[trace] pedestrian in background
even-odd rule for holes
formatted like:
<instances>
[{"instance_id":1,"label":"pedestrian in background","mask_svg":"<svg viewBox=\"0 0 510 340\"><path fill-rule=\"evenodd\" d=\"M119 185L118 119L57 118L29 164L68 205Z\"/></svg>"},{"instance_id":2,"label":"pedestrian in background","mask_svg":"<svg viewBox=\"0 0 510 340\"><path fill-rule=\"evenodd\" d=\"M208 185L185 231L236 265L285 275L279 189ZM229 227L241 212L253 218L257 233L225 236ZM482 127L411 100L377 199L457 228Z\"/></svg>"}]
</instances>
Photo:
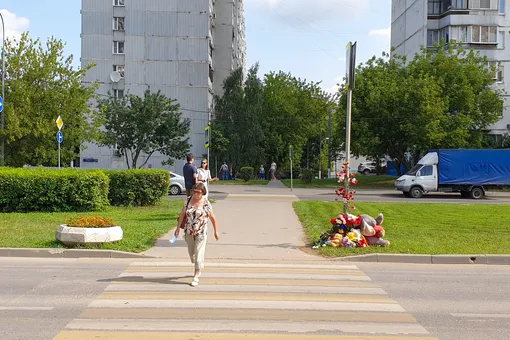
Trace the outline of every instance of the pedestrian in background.
<instances>
[{"instance_id":1,"label":"pedestrian in background","mask_svg":"<svg viewBox=\"0 0 510 340\"><path fill-rule=\"evenodd\" d=\"M270 169L271 180L276 180L275 174L276 172L277 166L275 162L273 161L272 161Z\"/></svg>"},{"instance_id":2,"label":"pedestrian in background","mask_svg":"<svg viewBox=\"0 0 510 340\"><path fill-rule=\"evenodd\" d=\"M229 175L228 171L228 167L225 161L220 168L220 171L222 180L228 180L228 175Z\"/></svg>"},{"instance_id":3,"label":"pedestrian in background","mask_svg":"<svg viewBox=\"0 0 510 340\"><path fill-rule=\"evenodd\" d=\"M197 181L200 182L204 183L206 190L205 198L208 199L209 189L209 182L219 181L218 177L212 178L211 175L208 165L208 160L204 158L201 162L201 167L198 169L197 174Z\"/></svg>"},{"instance_id":4,"label":"pedestrian in background","mask_svg":"<svg viewBox=\"0 0 510 340\"><path fill-rule=\"evenodd\" d=\"M186 195L189 197L191 196L191 191L192 187L196 184L197 176L197 170L194 164L194 157L192 154L188 154L190 155L187 155L187 163L184 165L183 170L183 175L185 182Z\"/></svg>"},{"instance_id":5,"label":"pedestrian in background","mask_svg":"<svg viewBox=\"0 0 510 340\"><path fill-rule=\"evenodd\" d=\"M265 179L265 170L263 165L260 166L259 174L259 178L261 179Z\"/></svg>"},{"instance_id":6,"label":"pedestrian in background","mask_svg":"<svg viewBox=\"0 0 510 340\"><path fill-rule=\"evenodd\" d=\"M209 220L211 221L214 229L214 238L219 241L219 236L216 219L213 212L212 206L205 196L207 191L204 183L200 182L193 186L192 191L192 196L190 200L186 200L185 204L180 214L177 227L174 234L178 238L181 227L184 231L184 235L188 248L190 259L195 268L192 282L189 284L192 286L197 286L199 282L199 278L204 267L205 252L206 246Z\"/></svg>"}]
</instances>

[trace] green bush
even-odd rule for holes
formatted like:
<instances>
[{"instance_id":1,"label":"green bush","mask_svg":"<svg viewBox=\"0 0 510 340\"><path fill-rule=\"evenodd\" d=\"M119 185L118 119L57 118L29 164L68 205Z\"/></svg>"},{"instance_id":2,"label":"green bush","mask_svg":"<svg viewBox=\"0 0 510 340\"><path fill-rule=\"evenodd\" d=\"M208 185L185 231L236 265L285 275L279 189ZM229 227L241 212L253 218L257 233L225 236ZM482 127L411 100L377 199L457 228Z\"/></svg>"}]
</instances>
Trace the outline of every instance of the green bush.
<instances>
[{"instance_id":1,"label":"green bush","mask_svg":"<svg viewBox=\"0 0 510 340\"><path fill-rule=\"evenodd\" d=\"M104 170L110 181L110 185L108 197L111 205L118 206L138 205L143 206L154 205L168 194L170 182L170 175L169 171L152 169L148 170L140 169L132 169L130 170Z\"/></svg>"},{"instance_id":2,"label":"green bush","mask_svg":"<svg viewBox=\"0 0 510 340\"><path fill-rule=\"evenodd\" d=\"M239 176L237 176L246 182L247 182L251 179L253 179L254 173L254 168L252 167L241 167L239 172Z\"/></svg>"},{"instance_id":3,"label":"green bush","mask_svg":"<svg viewBox=\"0 0 510 340\"><path fill-rule=\"evenodd\" d=\"M314 171L310 169L302 168L304 169L301 169L300 177L306 185L307 184L311 184L314 176Z\"/></svg>"},{"instance_id":4,"label":"green bush","mask_svg":"<svg viewBox=\"0 0 510 340\"><path fill-rule=\"evenodd\" d=\"M0 168L0 210L4 212L27 212L32 211L55 212L80 211L95 211L102 210L109 205L108 198L108 191L109 179L101 170L55 169L35 168L31 169L13 168Z\"/></svg>"}]
</instances>

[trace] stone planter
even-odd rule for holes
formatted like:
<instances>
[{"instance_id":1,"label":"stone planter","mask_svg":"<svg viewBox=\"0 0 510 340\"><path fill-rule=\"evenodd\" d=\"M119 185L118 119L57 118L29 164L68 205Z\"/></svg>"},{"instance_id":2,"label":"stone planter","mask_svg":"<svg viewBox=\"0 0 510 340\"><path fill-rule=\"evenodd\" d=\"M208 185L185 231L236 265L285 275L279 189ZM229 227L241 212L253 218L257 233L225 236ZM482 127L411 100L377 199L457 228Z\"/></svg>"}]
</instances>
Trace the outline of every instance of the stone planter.
<instances>
[{"instance_id":1,"label":"stone planter","mask_svg":"<svg viewBox=\"0 0 510 340\"><path fill-rule=\"evenodd\" d=\"M87 228L69 227L66 225L61 225L56 232L56 239L63 243L65 246L87 245L100 244L122 240L123 236L123 231L120 226L104 228Z\"/></svg>"}]
</instances>

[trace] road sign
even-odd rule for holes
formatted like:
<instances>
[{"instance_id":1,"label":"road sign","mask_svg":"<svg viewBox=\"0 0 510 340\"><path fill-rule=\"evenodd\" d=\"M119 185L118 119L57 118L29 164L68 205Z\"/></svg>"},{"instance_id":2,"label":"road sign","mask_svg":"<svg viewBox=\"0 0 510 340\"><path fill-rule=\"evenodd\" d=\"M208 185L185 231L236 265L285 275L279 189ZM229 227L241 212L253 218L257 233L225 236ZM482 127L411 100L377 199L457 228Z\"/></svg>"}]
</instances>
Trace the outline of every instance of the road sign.
<instances>
[{"instance_id":1,"label":"road sign","mask_svg":"<svg viewBox=\"0 0 510 340\"><path fill-rule=\"evenodd\" d=\"M204 144L205 148L209 148L210 146L210 135L211 127L209 126L208 125L205 129L205 140Z\"/></svg>"},{"instance_id":2,"label":"road sign","mask_svg":"<svg viewBox=\"0 0 510 340\"><path fill-rule=\"evenodd\" d=\"M3 112L3 99L0 95L0 112Z\"/></svg>"},{"instance_id":3,"label":"road sign","mask_svg":"<svg viewBox=\"0 0 510 340\"><path fill-rule=\"evenodd\" d=\"M57 141L59 144L63 142L63 133L60 131L58 131L56 136L57 140Z\"/></svg>"},{"instance_id":4,"label":"road sign","mask_svg":"<svg viewBox=\"0 0 510 340\"><path fill-rule=\"evenodd\" d=\"M349 91L350 90L354 89L355 83L356 58L356 52L357 42L351 43L353 42L349 42L346 47L346 87Z\"/></svg>"},{"instance_id":5,"label":"road sign","mask_svg":"<svg viewBox=\"0 0 510 340\"><path fill-rule=\"evenodd\" d=\"M59 115L56 121L57 126L60 131L63 125L63 121Z\"/></svg>"}]
</instances>

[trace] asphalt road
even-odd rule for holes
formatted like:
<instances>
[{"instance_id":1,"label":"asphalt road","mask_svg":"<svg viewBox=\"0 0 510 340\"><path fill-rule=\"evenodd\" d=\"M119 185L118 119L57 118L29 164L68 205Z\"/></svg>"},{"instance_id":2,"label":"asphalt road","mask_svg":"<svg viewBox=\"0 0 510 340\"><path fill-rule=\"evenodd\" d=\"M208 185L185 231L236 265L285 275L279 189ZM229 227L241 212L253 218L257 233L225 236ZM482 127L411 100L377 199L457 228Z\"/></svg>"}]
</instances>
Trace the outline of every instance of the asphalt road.
<instances>
[{"instance_id":1,"label":"asphalt road","mask_svg":"<svg viewBox=\"0 0 510 340\"><path fill-rule=\"evenodd\" d=\"M105 261L101 259L61 259L57 260L33 258L0 258L0 340L50 340L73 319L79 315L93 299L103 291L108 283L104 279L118 276L127 266L123 261Z\"/></svg>"},{"instance_id":2,"label":"asphalt road","mask_svg":"<svg viewBox=\"0 0 510 340\"><path fill-rule=\"evenodd\" d=\"M440 340L479 340L483 339L506 340L510 338L510 298L508 292L510 277L510 266L456 265L423 265L401 264L380 264L358 264L359 268L386 291L390 297L399 302L404 309L415 317L421 325Z\"/></svg>"},{"instance_id":3,"label":"asphalt road","mask_svg":"<svg viewBox=\"0 0 510 340\"><path fill-rule=\"evenodd\" d=\"M388 202L431 203L458 204L510 204L510 192L489 192L485 198L477 200L466 198L462 198L460 194L452 193L440 193L428 194L419 199L410 198L403 195L401 192L392 190L368 190L362 189L357 191L355 197L356 201L365 202ZM215 200L222 200L226 198L229 193L264 194L270 195L275 194L295 195L301 200L310 200L335 201L336 197L333 189L295 189L292 191L288 188L277 191L268 192L265 187L257 186L247 186L234 188L223 186L224 187L217 186L212 189L210 197ZM174 200L176 199L181 200L185 198L182 194L177 196L169 196L168 198Z\"/></svg>"},{"instance_id":4,"label":"asphalt road","mask_svg":"<svg viewBox=\"0 0 510 340\"><path fill-rule=\"evenodd\" d=\"M508 283L510 279L510 267L473 265L431 265L356 263L357 267L371 279L370 283L381 287L388 296L410 313L429 334L441 340L478 340L482 339L507 340L510 334L510 298L508 294ZM32 259L0 258L0 340L51 340L70 323L77 327L88 320L75 320L92 304L103 304L108 301L98 299L110 283L110 289L138 291L156 279L147 279L146 285L122 283L111 287L111 282L124 272L127 277L139 274L125 271L134 260L104 259ZM134 319L131 326L148 327L155 322ZM144 275L163 275L157 267L152 272ZM340 291L331 298L339 298L347 293ZM167 285L165 289L178 289L177 285ZM220 288L213 284L210 289ZM219 275L226 275L223 269ZM264 290L276 288L269 286ZM89 317L98 317L94 313ZM136 310L135 314L144 312Z\"/></svg>"}]
</instances>

